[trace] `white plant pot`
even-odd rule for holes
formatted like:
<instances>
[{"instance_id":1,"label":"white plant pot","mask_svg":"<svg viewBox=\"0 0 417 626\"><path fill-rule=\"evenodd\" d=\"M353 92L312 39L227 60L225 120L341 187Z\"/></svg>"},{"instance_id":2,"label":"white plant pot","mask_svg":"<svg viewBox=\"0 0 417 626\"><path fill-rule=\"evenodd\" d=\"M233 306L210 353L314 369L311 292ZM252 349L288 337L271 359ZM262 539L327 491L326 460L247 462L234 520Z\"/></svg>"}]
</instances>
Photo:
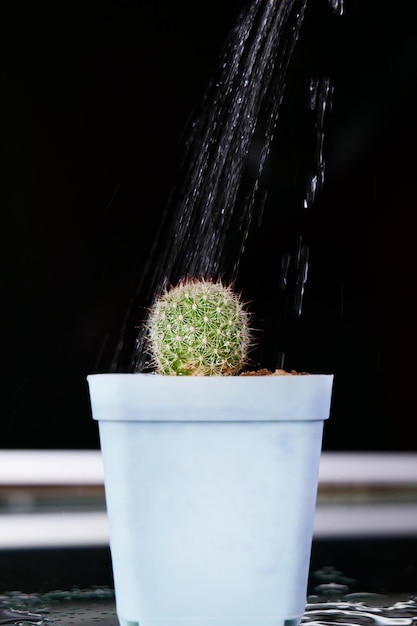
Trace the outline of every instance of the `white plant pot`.
<instances>
[{"instance_id":1,"label":"white plant pot","mask_svg":"<svg viewBox=\"0 0 417 626\"><path fill-rule=\"evenodd\" d=\"M174 377L149 374L105 374L88 376L93 416L98 421L105 476L105 488L110 530L110 541L118 618L122 626L272 626L295 626L300 621L305 609L322 437L323 421L329 417L333 375L226 377Z\"/></svg>"}]
</instances>

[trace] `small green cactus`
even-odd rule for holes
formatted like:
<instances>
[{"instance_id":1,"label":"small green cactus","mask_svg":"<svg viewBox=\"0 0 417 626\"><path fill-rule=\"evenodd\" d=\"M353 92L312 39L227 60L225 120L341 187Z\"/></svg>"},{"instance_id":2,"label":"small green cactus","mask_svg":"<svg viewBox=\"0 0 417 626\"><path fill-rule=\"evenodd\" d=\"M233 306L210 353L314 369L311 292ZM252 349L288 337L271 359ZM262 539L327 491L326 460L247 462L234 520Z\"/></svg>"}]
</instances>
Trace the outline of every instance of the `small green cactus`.
<instances>
[{"instance_id":1,"label":"small green cactus","mask_svg":"<svg viewBox=\"0 0 417 626\"><path fill-rule=\"evenodd\" d=\"M184 279L176 286L167 290L152 305L148 321L148 333L150 352L157 372L167 375L236 375L246 362L250 341L249 316L238 295L220 281L196 280Z\"/></svg>"}]
</instances>

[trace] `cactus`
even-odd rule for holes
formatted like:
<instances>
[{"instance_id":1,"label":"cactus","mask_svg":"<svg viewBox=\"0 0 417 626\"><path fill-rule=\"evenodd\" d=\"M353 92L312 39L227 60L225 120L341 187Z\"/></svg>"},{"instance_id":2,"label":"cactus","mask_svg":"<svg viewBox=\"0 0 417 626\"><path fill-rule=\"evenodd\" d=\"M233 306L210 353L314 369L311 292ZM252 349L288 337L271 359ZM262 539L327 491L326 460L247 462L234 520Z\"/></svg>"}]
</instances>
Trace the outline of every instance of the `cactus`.
<instances>
[{"instance_id":1,"label":"cactus","mask_svg":"<svg viewBox=\"0 0 417 626\"><path fill-rule=\"evenodd\" d=\"M236 375L246 362L248 351L250 346L249 315L239 297L230 287L218 281L184 279L176 286L166 290L152 305L148 321L149 352L157 372L167 375Z\"/></svg>"}]
</instances>

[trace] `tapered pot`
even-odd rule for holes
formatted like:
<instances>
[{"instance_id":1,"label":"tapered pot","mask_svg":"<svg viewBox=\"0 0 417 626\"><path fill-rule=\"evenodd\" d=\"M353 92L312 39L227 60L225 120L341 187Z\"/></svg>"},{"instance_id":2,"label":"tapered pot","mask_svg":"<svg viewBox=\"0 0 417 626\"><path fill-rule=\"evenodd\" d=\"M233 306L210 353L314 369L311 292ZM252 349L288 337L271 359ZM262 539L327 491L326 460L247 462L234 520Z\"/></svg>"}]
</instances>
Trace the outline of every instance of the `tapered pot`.
<instances>
[{"instance_id":1,"label":"tapered pot","mask_svg":"<svg viewBox=\"0 0 417 626\"><path fill-rule=\"evenodd\" d=\"M270 626L297 625L305 609L323 427L330 412L333 375L222 377L176 377L147 374L105 374L88 376L93 418L98 420L105 479L105 487L118 619L122 626Z\"/></svg>"}]
</instances>

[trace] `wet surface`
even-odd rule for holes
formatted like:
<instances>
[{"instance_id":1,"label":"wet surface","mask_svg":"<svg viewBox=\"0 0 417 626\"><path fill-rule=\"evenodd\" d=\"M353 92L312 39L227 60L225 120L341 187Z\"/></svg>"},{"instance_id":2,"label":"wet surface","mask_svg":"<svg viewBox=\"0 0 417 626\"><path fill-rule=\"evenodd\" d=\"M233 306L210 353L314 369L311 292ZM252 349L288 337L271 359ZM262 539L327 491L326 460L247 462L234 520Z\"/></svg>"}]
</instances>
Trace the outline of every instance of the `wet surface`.
<instances>
[{"instance_id":1,"label":"wet surface","mask_svg":"<svg viewBox=\"0 0 417 626\"><path fill-rule=\"evenodd\" d=\"M16 591L0 595L0 624L14 624L22 626L48 626L48 624L83 625L118 626L113 590L102 588L98 589L64 591L58 590L43 594L27 594ZM388 595L364 592L344 593L343 585L330 583L321 585L318 594L309 596L306 610L301 622L301 626L326 626L331 624L385 626L412 626L417 623L417 598L406 594Z\"/></svg>"},{"instance_id":2,"label":"wet surface","mask_svg":"<svg viewBox=\"0 0 417 626\"><path fill-rule=\"evenodd\" d=\"M42 594L36 593L27 594L17 591L0 594L0 624L17 624L22 626L55 624L91 625L99 623L103 626L119 626L116 614L113 589L105 588L66 591L57 590Z\"/></svg>"},{"instance_id":3,"label":"wet surface","mask_svg":"<svg viewBox=\"0 0 417 626\"><path fill-rule=\"evenodd\" d=\"M417 606L415 597L396 601L391 604L392 599L376 594L357 594L364 599L360 601L338 601L314 602L307 605L301 624L306 626L334 624L354 625L397 626L410 626L417 623Z\"/></svg>"}]
</instances>

